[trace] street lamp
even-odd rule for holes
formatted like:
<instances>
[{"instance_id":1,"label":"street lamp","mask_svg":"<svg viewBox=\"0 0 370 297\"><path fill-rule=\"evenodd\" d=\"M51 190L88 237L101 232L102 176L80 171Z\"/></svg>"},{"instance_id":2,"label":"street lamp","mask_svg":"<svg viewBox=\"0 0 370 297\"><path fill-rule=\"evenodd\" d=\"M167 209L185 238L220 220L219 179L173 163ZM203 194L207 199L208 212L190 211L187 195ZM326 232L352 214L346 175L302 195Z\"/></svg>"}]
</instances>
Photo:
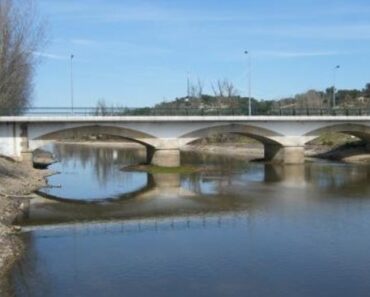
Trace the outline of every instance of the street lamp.
<instances>
[{"instance_id":1,"label":"street lamp","mask_svg":"<svg viewBox=\"0 0 370 297\"><path fill-rule=\"evenodd\" d=\"M70 81L71 103L71 111L73 114L74 110L74 93L73 76L73 62L74 56L75 55L71 54L70 59Z\"/></svg>"},{"instance_id":2,"label":"street lamp","mask_svg":"<svg viewBox=\"0 0 370 297\"><path fill-rule=\"evenodd\" d=\"M249 116L253 115L252 114L251 103L251 54L248 50L244 51L244 54L248 55L248 104Z\"/></svg>"},{"instance_id":3,"label":"street lamp","mask_svg":"<svg viewBox=\"0 0 370 297\"><path fill-rule=\"evenodd\" d=\"M339 70L340 66L341 65L336 65L333 70L333 91L332 98L333 110L336 106L336 90L335 86L336 82L336 72L338 68Z\"/></svg>"},{"instance_id":4,"label":"street lamp","mask_svg":"<svg viewBox=\"0 0 370 297\"><path fill-rule=\"evenodd\" d=\"M187 97L189 100L190 92L190 83L189 72L187 72Z\"/></svg>"}]
</instances>

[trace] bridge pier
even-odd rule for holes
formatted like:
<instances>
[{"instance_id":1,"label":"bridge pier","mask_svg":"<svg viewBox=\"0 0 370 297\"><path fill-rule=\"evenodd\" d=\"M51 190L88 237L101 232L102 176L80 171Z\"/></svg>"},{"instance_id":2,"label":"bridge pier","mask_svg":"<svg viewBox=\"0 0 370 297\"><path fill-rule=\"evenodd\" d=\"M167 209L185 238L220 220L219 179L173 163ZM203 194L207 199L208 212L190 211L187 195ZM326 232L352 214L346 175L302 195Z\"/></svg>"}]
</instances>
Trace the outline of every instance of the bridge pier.
<instances>
[{"instance_id":1,"label":"bridge pier","mask_svg":"<svg viewBox=\"0 0 370 297\"><path fill-rule=\"evenodd\" d=\"M179 167L181 162L180 161L180 150L178 149L161 149L149 148L148 146L147 151L147 163L150 164L157 166L164 167Z\"/></svg>"},{"instance_id":2,"label":"bridge pier","mask_svg":"<svg viewBox=\"0 0 370 297\"><path fill-rule=\"evenodd\" d=\"M264 159L267 161L275 163L284 164L300 164L304 163L304 146L284 146L277 144L265 144L264 147L265 151L264 152Z\"/></svg>"},{"instance_id":3,"label":"bridge pier","mask_svg":"<svg viewBox=\"0 0 370 297\"><path fill-rule=\"evenodd\" d=\"M28 163L29 165L33 166L33 152L31 151L24 151L22 152L21 153L21 161L24 163Z\"/></svg>"},{"instance_id":4,"label":"bridge pier","mask_svg":"<svg viewBox=\"0 0 370 297\"><path fill-rule=\"evenodd\" d=\"M29 146L28 129L28 125L25 123L20 126L21 133L20 131L20 134L21 140L20 144L21 148L21 154L20 158L22 162L27 163L32 166L33 166L33 154L32 150L30 150Z\"/></svg>"}]
</instances>

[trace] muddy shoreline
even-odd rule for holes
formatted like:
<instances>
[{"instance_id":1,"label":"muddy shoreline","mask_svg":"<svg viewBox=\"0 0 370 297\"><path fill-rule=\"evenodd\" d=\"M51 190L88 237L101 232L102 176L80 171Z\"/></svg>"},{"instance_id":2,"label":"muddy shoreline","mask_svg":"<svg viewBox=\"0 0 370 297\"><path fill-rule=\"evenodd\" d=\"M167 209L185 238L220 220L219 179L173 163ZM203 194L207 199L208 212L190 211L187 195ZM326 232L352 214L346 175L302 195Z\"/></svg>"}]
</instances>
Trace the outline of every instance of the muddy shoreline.
<instances>
[{"instance_id":1,"label":"muddy shoreline","mask_svg":"<svg viewBox=\"0 0 370 297\"><path fill-rule=\"evenodd\" d=\"M0 248L0 296L5 296L8 289L8 285L6 279L8 273L14 263L22 254L23 250L23 246L22 242L17 235L18 229L13 223L17 215L22 213L25 202L30 199L29 195L46 184L45 177L50 173L46 170L37 170L32 167L30 163L25 163L15 162L8 159L0 158Z\"/></svg>"},{"instance_id":2,"label":"muddy shoreline","mask_svg":"<svg viewBox=\"0 0 370 297\"><path fill-rule=\"evenodd\" d=\"M370 163L370 148L366 145L362 143L339 146L311 145L305 147L305 157L308 159L319 159L349 163ZM251 160L256 159L263 159L264 155L263 146L256 145L254 146L238 144L239 143L229 143L231 144L209 145L189 145L182 148L182 151L188 151L204 153L216 155L225 155L232 156L236 158L246 158Z\"/></svg>"}]
</instances>

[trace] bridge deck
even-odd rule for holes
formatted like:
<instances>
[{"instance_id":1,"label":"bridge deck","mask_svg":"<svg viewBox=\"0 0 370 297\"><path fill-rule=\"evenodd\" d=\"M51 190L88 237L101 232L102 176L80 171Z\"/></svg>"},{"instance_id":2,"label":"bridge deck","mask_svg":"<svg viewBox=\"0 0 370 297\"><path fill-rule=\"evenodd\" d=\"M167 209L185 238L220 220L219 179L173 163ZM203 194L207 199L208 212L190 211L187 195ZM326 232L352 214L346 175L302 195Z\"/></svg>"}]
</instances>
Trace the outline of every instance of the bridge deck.
<instances>
[{"instance_id":1,"label":"bridge deck","mask_svg":"<svg viewBox=\"0 0 370 297\"><path fill-rule=\"evenodd\" d=\"M286 121L295 122L349 122L347 121L355 122L370 121L370 116L75 116L72 115L68 116L6 116L0 117L0 122L15 122L22 123L27 122L31 123L44 122L64 122L68 123L79 122L77 123L86 122L100 122L102 123L107 122L111 123L112 122L288 122Z\"/></svg>"}]
</instances>

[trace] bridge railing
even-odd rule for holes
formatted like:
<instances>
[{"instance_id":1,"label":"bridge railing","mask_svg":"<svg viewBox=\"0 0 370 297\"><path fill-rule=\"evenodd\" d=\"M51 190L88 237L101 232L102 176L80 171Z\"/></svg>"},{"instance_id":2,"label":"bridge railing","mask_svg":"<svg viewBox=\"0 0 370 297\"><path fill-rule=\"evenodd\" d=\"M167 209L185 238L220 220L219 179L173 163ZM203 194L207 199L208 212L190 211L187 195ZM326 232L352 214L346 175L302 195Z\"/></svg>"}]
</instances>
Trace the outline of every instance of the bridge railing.
<instances>
[{"instance_id":1,"label":"bridge railing","mask_svg":"<svg viewBox=\"0 0 370 297\"><path fill-rule=\"evenodd\" d=\"M20 109L8 109L0 108L0 116L17 116L21 115L30 116L246 116L250 113L247 108L160 108L153 108L149 107L137 108L108 108L100 109L93 107L77 107L73 108L67 107L32 107ZM370 116L370 108L338 108L334 109L322 108L275 108L268 110L252 110L252 116L338 116Z\"/></svg>"}]
</instances>

